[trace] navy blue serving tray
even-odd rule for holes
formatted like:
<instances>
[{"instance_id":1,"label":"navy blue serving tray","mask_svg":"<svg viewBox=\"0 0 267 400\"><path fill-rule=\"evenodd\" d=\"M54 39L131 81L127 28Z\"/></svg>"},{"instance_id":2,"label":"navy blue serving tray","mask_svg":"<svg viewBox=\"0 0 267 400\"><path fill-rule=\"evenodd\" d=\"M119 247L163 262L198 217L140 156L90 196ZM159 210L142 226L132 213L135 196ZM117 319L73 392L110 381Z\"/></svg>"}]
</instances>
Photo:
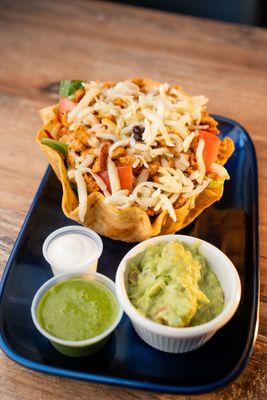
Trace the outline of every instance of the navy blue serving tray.
<instances>
[{"instance_id":1,"label":"navy blue serving tray","mask_svg":"<svg viewBox=\"0 0 267 400\"><path fill-rule=\"evenodd\" d=\"M35 370L67 377L157 391L190 394L211 391L227 384L243 370L248 361L256 335L258 312L258 206L257 165L254 147L248 134L237 122L221 117L215 117L219 122L222 137L229 135L235 143L236 149L227 166L232 179L226 183L224 195L220 202L207 209L191 224L181 232L207 240L220 248L232 259L240 275L242 286L242 296L240 305L233 319L213 337L206 345L195 351L184 354L167 354L154 349L145 344L135 333L128 318L124 315L120 324L104 348L96 354L83 359L74 359L61 355L35 330L30 314L30 308L33 297L39 287L52 276L51 269L42 256L42 244L47 235L54 229L73 223L64 216L61 210L61 188L53 172L48 168L38 190L7 264L1 283L0 296L0 344L4 352L13 360ZM124 255L133 245L104 238L104 251L100 260L99 271L114 279L117 266Z\"/></svg>"}]
</instances>

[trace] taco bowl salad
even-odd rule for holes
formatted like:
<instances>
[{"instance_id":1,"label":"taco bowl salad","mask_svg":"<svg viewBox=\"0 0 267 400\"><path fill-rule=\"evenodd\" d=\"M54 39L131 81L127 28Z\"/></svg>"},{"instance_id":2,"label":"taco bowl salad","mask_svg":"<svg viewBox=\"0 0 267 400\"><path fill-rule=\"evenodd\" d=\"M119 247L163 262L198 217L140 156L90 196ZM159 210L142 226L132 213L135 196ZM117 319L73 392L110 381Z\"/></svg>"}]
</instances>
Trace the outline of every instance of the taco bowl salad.
<instances>
[{"instance_id":1,"label":"taco bowl salad","mask_svg":"<svg viewBox=\"0 0 267 400\"><path fill-rule=\"evenodd\" d=\"M44 126L38 131L37 140L60 181L63 189L62 207L65 214L70 218L93 229L99 233L110 238L130 242L141 241L159 234L168 234L176 232L188 224L207 207L222 197L224 181L229 178L228 171L223 166L234 151L234 145L230 138L220 139L216 121L209 115L206 107L208 99L203 96L192 96L186 93L177 85L161 84L145 78L136 78L117 83L105 82L62 81L60 88L61 97L58 104L40 111Z\"/></svg>"}]
</instances>

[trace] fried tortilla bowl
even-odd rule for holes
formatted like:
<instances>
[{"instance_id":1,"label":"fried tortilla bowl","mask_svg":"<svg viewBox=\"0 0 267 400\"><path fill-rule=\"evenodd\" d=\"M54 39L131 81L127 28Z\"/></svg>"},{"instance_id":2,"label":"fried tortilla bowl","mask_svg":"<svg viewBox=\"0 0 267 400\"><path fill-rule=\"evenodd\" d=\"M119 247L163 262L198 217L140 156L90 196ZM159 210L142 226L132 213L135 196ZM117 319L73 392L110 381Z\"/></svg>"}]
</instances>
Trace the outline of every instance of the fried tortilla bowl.
<instances>
[{"instance_id":1,"label":"fried tortilla bowl","mask_svg":"<svg viewBox=\"0 0 267 400\"><path fill-rule=\"evenodd\" d=\"M170 216L166 209L151 218L147 211L138 206L133 206L120 209L113 205L105 202L105 196L99 190L88 194L87 201L87 209L82 222L79 216L79 200L75 190L73 190L62 155L56 150L41 143L42 139L56 136L60 128L60 123L58 119L58 106L53 106L39 111L44 124L38 133L36 139L41 149L47 158L57 177L61 183L63 192L62 203L62 208L65 215L69 218L94 230L104 236L117 240L128 242L139 242L154 236L158 235L175 233L183 228L193 221L204 209L220 199L223 193L224 182L223 178L218 179L215 184L208 185L202 192L195 196L193 208L190 197L180 208L175 209L176 220L174 221ZM220 145L218 156L216 160L217 164L224 165L235 149L231 138L225 138ZM142 79L142 85L159 85L158 83L148 80Z\"/></svg>"}]
</instances>

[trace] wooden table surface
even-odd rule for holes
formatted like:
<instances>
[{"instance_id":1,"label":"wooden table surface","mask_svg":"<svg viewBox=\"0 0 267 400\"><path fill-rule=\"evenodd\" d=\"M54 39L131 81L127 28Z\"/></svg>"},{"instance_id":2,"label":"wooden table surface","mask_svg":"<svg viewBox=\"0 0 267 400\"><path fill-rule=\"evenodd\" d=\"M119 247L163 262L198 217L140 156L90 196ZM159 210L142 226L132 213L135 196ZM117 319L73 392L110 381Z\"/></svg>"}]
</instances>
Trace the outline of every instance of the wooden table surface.
<instances>
[{"instance_id":1,"label":"wooden table surface","mask_svg":"<svg viewBox=\"0 0 267 400\"><path fill-rule=\"evenodd\" d=\"M35 133L39 126L38 109L54 102L57 97L57 84L60 79L89 79L120 80L134 76L147 76L157 80L178 83L191 93L204 94L210 98L210 112L233 118L245 126L250 133L256 147L259 167L260 212L260 238L261 296L259 333L250 362L242 375L227 387L211 394L194 397L194 399L266 399L267 333L267 206L267 108L267 30L223 23L101 2L63 0L59 1L38 1L1 0L0 5L0 130L1 134L0 151L0 262L3 269L20 228L46 167L46 162L34 142ZM1 400L96 399L118 400L147 399L181 399L186 397L151 393L49 376L26 369L10 360L0 351L0 396Z\"/></svg>"}]
</instances>

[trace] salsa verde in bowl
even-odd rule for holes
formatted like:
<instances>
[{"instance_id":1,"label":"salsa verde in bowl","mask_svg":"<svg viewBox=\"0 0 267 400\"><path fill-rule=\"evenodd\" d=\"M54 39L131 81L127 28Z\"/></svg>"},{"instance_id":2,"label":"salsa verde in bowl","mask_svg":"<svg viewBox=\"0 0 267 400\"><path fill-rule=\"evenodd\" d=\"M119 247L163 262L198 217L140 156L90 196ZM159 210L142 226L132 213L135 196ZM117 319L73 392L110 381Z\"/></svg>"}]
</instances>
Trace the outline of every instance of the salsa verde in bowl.
<instances>
[{"instance_id":1,"label":"salsa verde in bowl","mask_svg":"<svg viewBox=\"0 0 267 400\"><path fill-rule=\"evenodd\" d=\"M77 357L86 356L97 351L104 345L112 331L114 330L120 321L123 312L116 295L115 285L110 279L103 275L95 272L87 273L69 273L60 275L50 279L39 289L34 298L32 304L31 311L33 322L40 333L49 340L56 349L65 355Z\"/></svg>"},{"instance_id":2,"label":"salsa verde in bowl","mask_svg":"<svg viewBox=\"0 0 267 400\"><path fill-rule=\"evenodd\" d=\"M178 353L190 351L199 347L212 337L215 332L228 322L235 312L239 304L241 293L240 279L234 266L227 256L214 246L207 242L193 237L182 235L166 235L153 238L139 244L130 250L122 260L118 268L116 278L116 286L118 298L124 310L129 317L138 335L147 343L153 347L166 352Z\"/></svg>"}]
</instances>

